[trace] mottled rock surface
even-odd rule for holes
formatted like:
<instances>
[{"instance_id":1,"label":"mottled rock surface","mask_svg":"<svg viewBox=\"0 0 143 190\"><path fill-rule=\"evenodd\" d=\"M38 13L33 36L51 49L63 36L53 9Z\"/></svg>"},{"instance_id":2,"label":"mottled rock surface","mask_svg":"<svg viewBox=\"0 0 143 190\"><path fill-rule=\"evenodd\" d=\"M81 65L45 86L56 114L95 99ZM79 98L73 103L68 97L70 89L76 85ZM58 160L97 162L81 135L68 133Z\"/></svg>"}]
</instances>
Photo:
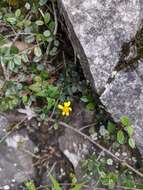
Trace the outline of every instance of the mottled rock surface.
<instances>
[{"instance_id":1,"label":"mottled rock surface","mask_svg":"<svg viewBox=\"0 0 143 190\"><path fill-rule=\"evenodd\" d=\"M81 161L83 161L90 153L94 151L94 149L91 143L89 143L89 141L85 139L78 134L73 131L66 128L65 127L64 133L59 139L59 146L61 150L64 154L69 160L72 164L73 165L76 176L80 182L81 180L82 182L83 172L81 168ZM70 119L70 125L74 126L75 128L80 129L84 126L91 124L89 123L94 123L95 115L96 114L92 111L89 111L85 109L83 105L77 103L76 107L74 109L74 113L76 113L72 115Z\"/></svg>"},{"instance_id":2,"label":"mottled rock surface","mask_svg":"<svg viewBox=\"0 0 143 190\"><path fill-rule=\"evenodd\" d=\"M143 154L143 127L142 128L143 122L143 82L141 78L140 78L135 70L131 70L127 69L129 70L124 70L119 72L116 76L113 82L107 86L105 91L104 92L101 97L102 102L103 102L107 109L112 115L117 122L119 121L121 116L123 115L127 115L133 123L135 130L135 138L138 145L140 149L142 154ZM142 64L143 67L143 61L141 64Z\"/></svg>"},{"instance_id":3,"label":"mottled rock surface","mask_svg":"<svg viewBox=\"0 0 143 190\"><path fill-rule=\"evenodd\" d=\"M142 12L143 0L89 0L91 1L83 0L60 0L61 4L60 5L62 8L66 23L67 23L71 38L74 45L78 53L85 71L88 77L94 86L97 92L99 93L103 91L107 82L119 60L119 55L123 44L131 39L136 33L138 29L141 22L142 16Z\"/></svg>"},{"instance_id":4,"label":"mottled rock surface","mask_svg":"<svg viewBox=\"0 0 143 190\"><path fill-rule=\"evenodd\" d=\"M20 185L27 180L32 178L35 176L33 164L32 156L25 152L28 151L33 152L35 147L31 140L29 138L25 129L23 129L16 132L14 132L5 139L0 145L0 189L4 190L5 189L15 190L16 188L20 189ZM0 138L4 137L6 134L6 129L10 124L8 120L4 117L0 115Z\"/></svg>"},{"instance_id":5,"label":"mottled rock surface","mask_svg":"<svg viewBox=\"0 0 143 190\"><path fill-rule=\"evenodd\" d=\"M122 115L127 115L132 121L135 128L135 139L142 153L143 153L143 141L142 143L143 135L143 63L136 54L136 50L132 47L126 58L122 55L124 45L132 41L141 27L143 15L143 0L92 0L89 1L85 0L60 0L59 5L65 18L66 23L68 28L70 37L74 47L78 54L85 74L93 86L95 92L99 94L101 101L106 107L107 111L112 114L113 117L117 123ZM120 63L122 57L124 58L121 63L132 63L136 65L126 68L126 65L120 68L115 76L113 77L116 69ZM138 62L138 66L136 63L134 62Z\"/></svg>"}]
</instances>

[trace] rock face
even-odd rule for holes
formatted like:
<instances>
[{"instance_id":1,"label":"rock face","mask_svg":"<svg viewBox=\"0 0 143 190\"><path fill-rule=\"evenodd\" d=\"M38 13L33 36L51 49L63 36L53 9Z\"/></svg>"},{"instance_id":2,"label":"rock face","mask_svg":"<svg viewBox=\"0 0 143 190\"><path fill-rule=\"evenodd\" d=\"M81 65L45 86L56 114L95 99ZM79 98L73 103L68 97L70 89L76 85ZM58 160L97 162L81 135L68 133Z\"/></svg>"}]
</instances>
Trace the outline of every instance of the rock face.
<instances>
[{"instance_id":1,"label":"rock face","mask_svg":"<svg viewBox=\"0 0 143 190\"><path fill-rule=\"evenodd\" d=\"M89 141L85 139L73 131L66 128L65 127L64 133L59 139L59 145L60 149L64 154L70 161L72 164L73 165L76 176L80 182L81 180L82 182L83 172L83 171L81 167L81 160L84 160L89 154L95 150L92 145ZM94 123L95 115L96 114L92 111L87 111L82 104L79 103L78 102L74 108L76 114L72 115L70 119L70 125L71 125L78 128L79 129L81 129L81 127L86 126L90 123Z\"/></svg>"},{"instance_id":2,"label":"rock face","mask_svg":"<svg viewBox=\"0 0 143 190\"><path fill-rule=\"evenodd\" d=\"M108 110L112 115L114 119L118 122L120 119L121 115L126 115L130 118L133 123L135 130L135 138L139 148L140 148L141 153L143 154L143 125L142 127L143 121L143 80L140 78L139 73L143 71L143 62L141 62L136 69L137 70L123 70L118 73L115 77L114 81L106 87L106 89L103 94L102 93L101 99L103 103L107 108Z\"/></svg>"},{"instance_id":3,"label":"rock face","mask_svg":"<svg viewBox=\"0 0 143 190\"><path fill-rule=\"evenodd\" d=\"M94 83L95 88L98 93L104 89L107 82L119 60L119 54L121 50L122 43L129 41L136 33L139 26L141 22L141 17L143 1L139 0L89 0L91 1L83 0L60 0L63 11L64 16L68 26L71 33L71 37L77 39L81 45L85 54L85 55L82 54L80 49L77 50L82 64L84 58L84 62L88 61L88 64L84 63L84 65L87 69L88 75L92 76L92 80ZM77 41L73 40L74 45L77 46ZM73 31L71 30L73 26Z\"/></svg>"},{"instance_id":4,"label":"rock face","mask_svg":"<svg viewBox=\"0 0 143 190\"><path fill-rule=\"evenodd\" d=\"M26 151L33 152L35 147L31 140L29 138L25 129L16 132L14 132L10 135L4 141L0 143L0 189L6 190L5 189L9 190L22 189L20 186L22 183L32 178L34 178L35 174L35 173L33 165L33 160L32 156L25 152ZM0 138L2 139L6 134L6 129L9 125L9 121L4 117L0 115Z\"/></svg>"},{"instance_id":5,"label":"rock face","mask_svg":"<svg viewBox=\"0 0 143 190\"><path fill-rule=\"evenodd\" d=\"M101 101L106 107L107 111L111 113L115 121L119 121L119 118L123 115L127 115L132 121L135 128L135 139L142 153L143 153L143 144L142 140L143 132L143 87L142 73L143 69L143 62L140 61L139 65L135 68L121 69L114 78L112 78L114 72L121 60L122 51L125 44L128 43L134 39L141 25L143 16L143 0L92 0L89 1L85 0L59 0L59 6L65 19L71 40L81 62L85 74L90 81L95 91L100 97ZM125 58L122 62L125 63Z\"/></svg>"}]
</instances>

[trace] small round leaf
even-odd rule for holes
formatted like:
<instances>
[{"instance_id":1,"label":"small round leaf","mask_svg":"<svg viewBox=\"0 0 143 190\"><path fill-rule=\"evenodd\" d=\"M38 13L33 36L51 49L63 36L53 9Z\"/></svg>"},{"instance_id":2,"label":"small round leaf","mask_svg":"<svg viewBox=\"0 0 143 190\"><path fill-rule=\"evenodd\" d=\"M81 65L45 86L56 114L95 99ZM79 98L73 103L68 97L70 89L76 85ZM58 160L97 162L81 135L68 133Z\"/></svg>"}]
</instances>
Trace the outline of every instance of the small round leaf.
<instances>
[{"instance_id":1,"label":"small round leaf","mask_svg":"<svg viewBox=\"0 0 143 190\"><path fill-rule=\"evenodd\" d=\"M40 57L42 54L41 48L38 46L37 45L34 49L34 52L35 56Z\"/></svg>"},{"instance_id":2,"label":"small round leaf","mask_svg":"<svg viewBox=\"0 0 143 190\"><path fill-rule=\"evenodd\" d=\"M124 132L120 130L119 130L117 134L117 140L120 144L124 144L125 143L125 139Z\"/></svg>"},{"instance_id":3,"label":"small round leaf","mask_svg":"<svg viewBox=\"0 0 143 190\"><path fill-rule=\"evenodd\" d=\"M129 138L128 142L130 147L133 149L135 148L135 142L133 138Z\"/></svg>"}]
</instances>

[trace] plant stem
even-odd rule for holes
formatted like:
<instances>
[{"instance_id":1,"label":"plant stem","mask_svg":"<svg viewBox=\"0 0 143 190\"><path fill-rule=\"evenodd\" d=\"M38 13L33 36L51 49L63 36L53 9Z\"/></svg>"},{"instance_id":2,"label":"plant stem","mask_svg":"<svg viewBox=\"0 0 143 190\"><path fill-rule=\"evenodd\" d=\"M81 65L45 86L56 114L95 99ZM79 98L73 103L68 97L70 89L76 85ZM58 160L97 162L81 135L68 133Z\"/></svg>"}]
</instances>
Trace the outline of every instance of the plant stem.
<instances>
[{"instance_id":1,"label":"plant stem","mask_svg":"<svg viewBox=\"0 0 143 190\"><path fill-rule=\"evenodd\" d=\"M120 162L122 166L125 166L131 170L139 176L143 178L143 173L141 173L141 172L137 170L126 162L126 161L119 158L110 151L98 143L93 140L87 135L74 127L61 121L58 122L60 124L58 125L60 125L73 131L86 139L97 147L102 150L109 155L115 159L119 162ZM57 121L53 119L49 118L48 121L55 122L57 122Z\"/></svg>"}]
</instances>

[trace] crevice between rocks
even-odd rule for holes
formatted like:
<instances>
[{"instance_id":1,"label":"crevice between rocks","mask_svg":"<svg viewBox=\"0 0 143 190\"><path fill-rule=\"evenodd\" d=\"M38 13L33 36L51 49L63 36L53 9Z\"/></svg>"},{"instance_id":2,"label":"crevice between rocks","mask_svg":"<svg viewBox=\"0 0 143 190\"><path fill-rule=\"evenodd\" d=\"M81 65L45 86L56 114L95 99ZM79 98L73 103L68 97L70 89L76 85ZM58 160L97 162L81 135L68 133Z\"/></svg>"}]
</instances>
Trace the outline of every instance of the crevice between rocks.
<instances>
[{"instance_id":1,"label":"crevice between rocks","mask_svg":"<svg viewBox=\"0 0 143 190\"><path fill-rule=\"evenodd\" d=\"M116 74L122 70L128 71L130 70L134 70L142 81L143 81L143 77L140 76L136 68L138 66L139 62L139 60L143 59L143 22L139 27L139 28L135 36L128 42L126 42L122 45L121 50L119 56L119 61L115 67L113 72L112 73L113 76L110 76L106 84L108 85L112 83L113 82L116 75ZM67 19L69 16L62 2L59 0L58 3L58 7L62 16L63 16L63 21L65 22L68 35L74 50L81 63L81 65L83 69L84 74L87 80L90 81L91 86L94 91L95 92L96 92L95 86L94 84L94 80L89 68L88 67L88 61L84 51L80 43L78 38L76 36L72 25L70 22L70 17L69 20ZM96 98L102 96L106 89L106 85L104 88L99 91L101 92L95 93L94 92L94 95ZM82 57L79 55L83 55Z\"/></svg>"},{"instance_id":2,"label":"crevice between rocks","mask_svg":"<svg viewBox=\"0 0 143 190\"><path fill-rule=\"evenodd\" d=\"M130 69L135 71L140 79L143 81L143 78L139 73L137 69L137 68L140 63L140 62L143 58L143 23L142 23L134 38L132 38L130 42L124 43L121 49L121 52L120 59L116 67L115 66L115 71L120 72L122 70L126 70L128 71Z\"/></svg>"},{"instance_id":3,"label":"crevice between rocks","mask_svg":"<svg viewBox=\"0 0 143 190\"><path fill-rule=\"evenodd\" d=\"M92 74L91 74L89 69L88 68L88 61L84 51L80 43L78 38L76 36L72 25L68 19L65 19L69 17L66 12L66 10L62 2L60 1L62 0L60 0L56 3L58 3L58 8L61 16L63 16L63 24L64 22L66 26L65 27L68 33L68 36L69 38L75 53L78 58L82 64L81 64L83 71L84 74L88 82L89 80L92 88L93 90L94 88L94 92L96 91L94 83L94 80ZM94 95L96 98L100 95L95 94ZM82 57L79 55L83 55Z\"/></svg>"},{"instance_id":4,"label":"crevice between rocks","mask_svg":"<svg viewBox=\"0 0 143 190\"><path fill-rule=\"evenodd\" d=\"M107 82L107 85L110 85L114 80L117 73L124 70L126 72L130 71L135 71L138 77L141 79L141 80L143 84L143 76L141 76L138 69L137 68L140 63L140 61L143 61L142 58L143 60L143 23L142 23L139 28L135 36L128 42L126 42L122 45L121 50L119 56L119 61L115 67L113 73L112 71L113 75L114 76L110 76ZM101 92L99 96L102 96L106 89L106 86L102 92Z\"/></svg>"}]
</instances>

